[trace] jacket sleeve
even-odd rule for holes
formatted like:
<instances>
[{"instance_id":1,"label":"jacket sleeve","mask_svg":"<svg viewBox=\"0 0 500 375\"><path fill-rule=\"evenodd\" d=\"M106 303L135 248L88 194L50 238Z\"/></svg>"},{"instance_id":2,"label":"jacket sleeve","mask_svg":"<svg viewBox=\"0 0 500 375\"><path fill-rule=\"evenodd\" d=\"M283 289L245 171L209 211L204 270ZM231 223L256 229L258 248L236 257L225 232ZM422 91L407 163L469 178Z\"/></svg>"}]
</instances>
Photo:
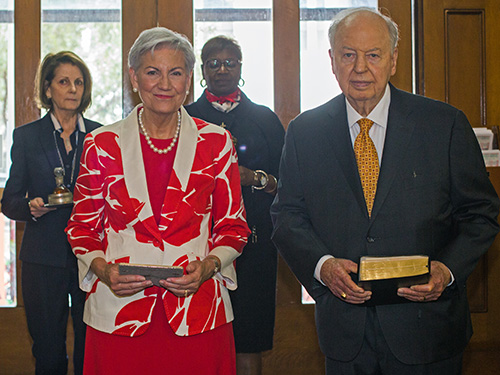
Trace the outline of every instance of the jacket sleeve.
<instances>
[{"instance_id":1,"label":"jacket sleeve","mask_svg":"<svg viewBox=\"0 0 500 375\"><path fill-rule=\"evenodd\" d=\"M93 260L98 257L105 257L105 247L103 243L104 233L103 219L104 201L102 190L102 186L101 165L99 164L97 148L92 134L88 134L85 139L81 162L79 175L75 185L74 196L74 208L66 230L69 242L75 255L79 260L79 273L82 289L86 286L92 285L96 277L90 270L90 266Z\"/></svg>"},{"instance_id":2,"label":"jacket sleeve","mask_svg":"<svg viewBox=\"0 0 500 375\"><path fill-rule=\"evenodd\" d=\"M249 232L245 217L245 211L241 191L239 172L237 157L231 138L226 130L224 139L225 143L220 155L217 157L215 183L215 188L213 194L213 229L212 233L213 249L211 254L216 255L221 259L222 264L222 268L231 264L234 260L242 251L246 243Z\"/></svg>"},{"instance_id":3,"label":"jacket sleeve","mask_svg":"<svg viewBox=\"0 0 500 375\"><path fill-rule=\"evenodd\" d=\"M461 111L457 111L452 130L449 154L450 166L450 196L454 229L454 237L436 257L449 268L458 282L464 284L476 265L481 255L486 252L491 245L499 229L497 218L499 211L499 199L488 177L484 164L483 157L476 138L466 117Z\"/></svg>"},{"instance_id":4,"label":"jacket sleeve","mask_svg":"<svg viewBox=\"0 0 500 375\"><path fill-rule=\"evenodd\" d=\"M284 141L284 128L277 116L272 112L272 120L269 125L269 136L268 138L269 146L271 167L269 172L278 178L279 165L281 152L282 152Z\"/></svg>"},{"instance_id":5,"label":"jacket sleeve","mask_svg":"<svg viewBox=\"0 0 500 375\"><path fill-rule=\"evenodd\" d=\"M33 220L28 204L29 198L25 197L28 191L29 175L25 152L27 149L23 141L22 133L16 128L13 133L13 145L11 151L11 156L12 162L9 177L6 184L1 202L2 213L12 220L23 221Z\"/></svg>"},{"instance_id":6,"label":"jacket sleeve","mask_svg":"<svg viewBox=\"0 0 500 375\"><path fill-rule=\"evenodd\" d=\"M314 271L317 263L322 256L329 253L325 245L313 229L305 202L300 169L300 158L297 154L293 120L287 131L281 159L278 189L278 193L271 207L271 212L274 228L272 239L281 254L299 281L308 291L311 295L315 295L313 288L320 287L320 283L315 280Z\"/></svg>"}]
</instances>

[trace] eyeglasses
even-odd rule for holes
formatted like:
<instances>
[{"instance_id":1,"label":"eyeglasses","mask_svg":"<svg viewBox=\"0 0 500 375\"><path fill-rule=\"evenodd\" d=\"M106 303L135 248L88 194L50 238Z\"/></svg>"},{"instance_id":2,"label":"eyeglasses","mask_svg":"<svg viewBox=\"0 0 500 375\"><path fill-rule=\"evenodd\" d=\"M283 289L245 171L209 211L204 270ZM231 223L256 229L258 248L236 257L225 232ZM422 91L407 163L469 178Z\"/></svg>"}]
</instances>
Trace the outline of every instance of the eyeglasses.
<instances>
[{"instance_id":1,"label":"eyeglasses","mask_svg":"<svg viewBox=\"0 0 500 375\"><path fill-rule=\"evenodd\" d=\"M241 60L235 60L229 59L223 60L213 59L211 60L207 60L205 63L209 69L213 71L218 71L223 65L227 70L231 70L237 67L241 64Z\"/></svg>"}]
</instances>

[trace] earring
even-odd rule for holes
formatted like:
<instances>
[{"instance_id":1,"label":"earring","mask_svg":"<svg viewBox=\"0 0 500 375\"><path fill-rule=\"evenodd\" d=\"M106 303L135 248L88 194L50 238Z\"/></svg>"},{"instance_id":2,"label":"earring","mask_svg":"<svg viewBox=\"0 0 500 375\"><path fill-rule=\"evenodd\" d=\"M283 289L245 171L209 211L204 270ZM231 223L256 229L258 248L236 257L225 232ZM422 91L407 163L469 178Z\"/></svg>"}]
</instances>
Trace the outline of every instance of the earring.
<instances>
[{"instance_id":1,"label":"earring","mask_svg":"<svg viewBox=\"0 0 500 375\"><path fill-rule=\"evenodd\" d=\"M200 82L201 87L205 88L207 85L205 78L202 78L202 80Z\"/></svg>"},{"instance_id":2,"label":"earring","mask_svg":"<svg viewBox=\"0 0 500 375\"><path fill-rule=\"evenodd\" d=\"M189 95L189 90L186 91L186 96Z\"/></svg>"},{"instance_id":3,"label":"earring","mask_svg":"<svg viewBox=\"0 0 500 375\"><path fill-rule=\"evenodd\" d=\"M243 87L245 85L245 81L244 79L240 77L238 85L239 87Z\"/></svg>"},{"instance_id":4,"label":"earring","mask_svg":"<svg viewBox=\"0 0 500 375\"><path fill-rule=\"evenodd\" d=\"M133 89L134 94L135 93L139 92L138 91L138 90L135 86Z\"/></svg>"}]
</instances>

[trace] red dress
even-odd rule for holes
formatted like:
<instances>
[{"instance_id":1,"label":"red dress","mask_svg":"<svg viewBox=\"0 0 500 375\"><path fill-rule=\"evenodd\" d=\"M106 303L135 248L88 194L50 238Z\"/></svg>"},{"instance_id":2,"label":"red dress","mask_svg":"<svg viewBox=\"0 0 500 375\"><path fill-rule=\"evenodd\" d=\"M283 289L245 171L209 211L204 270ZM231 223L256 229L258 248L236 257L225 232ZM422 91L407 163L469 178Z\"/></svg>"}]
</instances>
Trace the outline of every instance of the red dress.
<instances>
[{"instance_id":1,"label":"red dress","mask_svg":"<svg viewBox=\"0 0 500 375\"><path fill-rule=\"evenodd\" d=\"M158 293L158 300L154 308L151 323L149 327L144 334L132 337L109 334L96 330L89 326L87 330L84 371L84 375L111 374L163 374L190 375L194 374L215 375L236 375L235 353L232 324L228 323L206 332L190 336L177 336L169 326L160 293ZM146 142L141 134L141 144L145 167L149 197L157 224L160 220L161 208L167 189L169 178L172 170L177 144L169 153L160 155L152 151ZM172 139L164 140L153 139L155 146L159 148L167 148Z\"/></svg>"}]
</instances>

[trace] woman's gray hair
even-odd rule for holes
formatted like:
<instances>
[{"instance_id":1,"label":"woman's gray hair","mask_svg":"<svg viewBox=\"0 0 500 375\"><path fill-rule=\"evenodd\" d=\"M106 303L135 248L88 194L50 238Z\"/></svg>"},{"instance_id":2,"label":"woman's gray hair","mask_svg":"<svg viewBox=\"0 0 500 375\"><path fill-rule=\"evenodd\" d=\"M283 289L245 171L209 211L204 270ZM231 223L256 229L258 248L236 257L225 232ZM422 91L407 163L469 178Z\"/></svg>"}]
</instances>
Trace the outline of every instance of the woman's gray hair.
<instances>
[{"instance_id":1,"label":"woman's gray hair","mask_svg":"<svg viewBox=\"0 0 500 375\"><path fill-rule=\"evenodd\" d=\"M334 45L336 32L339 26L350 16L357 13L362 12L370 12L379 16L386 22L388 29L391 42L391 54L397 48L399 37L398 25L389 17L383 14L378 10L373 8L365 7L359 7L357 8L351 8L345 9L335 15L333 19L329 28L328 34L331 48L333 49Z\"/></svg>"},{"instance_id":2,"label":"woman's gray hair","mask_svg":"<svg viewBox=\"0 0 500 375\"><path fill-rule=\"evenodd\" d=\"M163 27L155 27L141 32L141 33L135 41L130 50L128 56L128 66L134 70L137 71L141 64L143 55L149 52L153 55L156 48L165 47L182 52L185 59L185 67L190 73L194 67L196 59L193 48L187 37L183 35Z\"/></svg>"}]
</instances>

